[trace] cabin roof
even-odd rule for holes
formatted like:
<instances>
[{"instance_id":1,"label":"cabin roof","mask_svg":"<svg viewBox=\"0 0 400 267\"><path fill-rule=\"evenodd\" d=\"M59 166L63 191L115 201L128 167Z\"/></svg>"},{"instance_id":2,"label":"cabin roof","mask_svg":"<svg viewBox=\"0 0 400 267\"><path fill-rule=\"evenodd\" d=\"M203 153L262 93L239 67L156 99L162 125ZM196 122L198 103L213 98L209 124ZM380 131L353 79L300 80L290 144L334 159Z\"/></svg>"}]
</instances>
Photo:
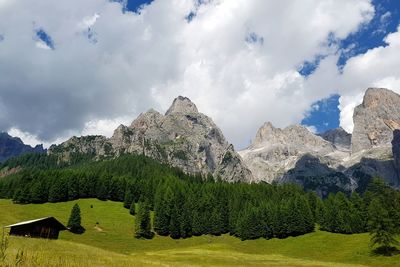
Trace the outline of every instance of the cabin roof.
<instances>
[{"instance_id":1,"label":"cabin roof","mask_svg":"<svg viewBox=\"0 0 400 267\"><path fill-rule=\"evenodd\" d=\"M8 228L9 228L17 226L26 225L38 222L43 221L49 220L54 222L58 225L61 230L65 230L67 229L63 224L53 217L43 217L45 218L41 218L32 220L25 221L10 225L6 226L3 227Z\"/></svg>"}]
</instances>

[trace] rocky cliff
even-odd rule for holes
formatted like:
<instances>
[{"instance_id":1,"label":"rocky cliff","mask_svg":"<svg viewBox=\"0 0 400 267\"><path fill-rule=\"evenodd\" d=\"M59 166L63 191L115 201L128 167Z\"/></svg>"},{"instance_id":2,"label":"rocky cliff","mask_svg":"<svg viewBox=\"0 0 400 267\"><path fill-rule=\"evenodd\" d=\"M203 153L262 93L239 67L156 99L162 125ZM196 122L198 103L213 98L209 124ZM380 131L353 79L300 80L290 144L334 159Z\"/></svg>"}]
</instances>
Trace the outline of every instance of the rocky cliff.
<instances>
[{"instance_id":1,"label":"rocky cliff","mask_svg":"<svg viewBox=\"0 0 400 267\"><path fill-rule=\"evenodd\" d=\"M400 150L398 132L400 124L400 96L389 90L385 89L370 88L366 92L362 104L355 109L354 116L354 131L352 135L339 128L317 135L310 132L302 126L290 126L284 129L276 129L269 123L265 123L258 131L253 143L246 149L239 152L252 172L257 181L296 182L323 195L331 191L345 190L349 192L358 188L363 189L372 178L378 176L394 187L400 186L399 166Z\"/></svg>"},{"instance_id":2,"label":"rocky cliff","mask_svg":"<svg viewBox=\"0 0 400 267\"><path fill-rule=\"evenodd\" d=\"M306 154L310 154L319 157L325 157L325 162L331 162L330 157L334 157L335 148L331 143L312 133L304 127L299 125L290 126L283 129L275 128L272 124L267 122L259 129L253 142L247 149L239 152L245 162L249 167L257 181L265 181L270 182L275 181L279 181L287 171L295 167L297 161Z\"/></svg>"},{"instance_id":3,"label":"rocky cliff","mask_svg":"<svg viewBox=\"0 0 400 267\"><path fill-rule=\"evenodd\" d=\"M3 162L9 158L17 156L28 153L45 153L45 150L44 150L42 145L37 145L36 147L32 147L28 145L25 145L20 138L10 136L9 134L5 133L0 133L0 162Z\"/></svg>"},{"instance_id":4,"label":"rocky cliff","mask_svg":"<svg viewBox=\"0 0 400 267\"><path fill-rule=\"evenodd\" d=\"M186 173L199 173L206 174L211 173L216 178L229 182L240 181L252 182L253 176L231 144L227 142L221 131L210 118L198 111L196 106L187 97L178 96L164 115L152 109L139 115L130 126L121 125L115 131L111 139L100 136L74 137L59 146L52 146L49 150L49 154L58 154L63 159L67 161L71 153L90 153L97 157L115 157L123 153L142 154L183 169Z\"/></svg>"},{"instance_id":5,"label":"rocky cliff","mask_svg":"<svg viewBox=\"0 0 400 267\"><path fill-rule=\"evenodd\" d=\"M341 128L333 129L329 130L319 135L320 136L324 139L332 144L335 148L339 150L343 150L347 151L350 150L351 146L351 139L352 135L348 133L342 128L340 127Z\"/></svg>"},{"instance_id":6,"label":"rocky cliff","mask_svg":"<svg viewBox=\"0 0 400 267\"><path fill-rule=\"evenodd\" d=\"M390 147L393 136L393 131L396 129L400 129L400 96L392 91L387 89L379 88L369 88L365 93L362 104L356 107L353 114L354 128L351 141L351 149L353 154L363 150L371 149L377 147L386 146Z\"/></svg>"}]
</instances>

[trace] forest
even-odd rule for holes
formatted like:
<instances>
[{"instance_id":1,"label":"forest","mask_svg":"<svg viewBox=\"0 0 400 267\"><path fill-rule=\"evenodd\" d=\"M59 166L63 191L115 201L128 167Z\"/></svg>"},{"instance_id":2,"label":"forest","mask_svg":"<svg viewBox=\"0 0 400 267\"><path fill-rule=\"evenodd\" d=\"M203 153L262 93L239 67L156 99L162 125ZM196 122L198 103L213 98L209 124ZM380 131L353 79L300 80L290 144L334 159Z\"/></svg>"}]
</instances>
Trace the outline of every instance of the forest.
<instances>
[{"instance_id":1,"label":"forest","mask_svg":"<svg viewBox=\"0 0 400 267\"><path fill-rule=\"evenodd\" d=\"M274 184L260 183L256 184L216 182L210 174L206 176L185 174L180 170L141 155L124 155L114 159L105 159L96 161L86 155L74 155L68 163L60 163L56 157L42 154L30 155L28 154L8 161L0 166L1 170L21 168L17 173L9 175L0 179L0 198L8 198L19 204L32 203L60 202L83 198L95 198L122 202L127 211L136 216L136 238L152 238L154 230L157 234L177 239L208 234L214 235L231 234L243 240L262 238L283 238L300 235L314 231L316 226L325 231L346 234L367 232L375 224L384 223L386 228L395 235L400 228L400 195L398 191L391 188L378 179L374 179L362 194L354 193L347 195L341 192L330 194L326 199L322 199L313 192L306 192L300 186L293 184ZM154 211L154 220L150 219L150 211Z\"/></svg>"}]
</instances>

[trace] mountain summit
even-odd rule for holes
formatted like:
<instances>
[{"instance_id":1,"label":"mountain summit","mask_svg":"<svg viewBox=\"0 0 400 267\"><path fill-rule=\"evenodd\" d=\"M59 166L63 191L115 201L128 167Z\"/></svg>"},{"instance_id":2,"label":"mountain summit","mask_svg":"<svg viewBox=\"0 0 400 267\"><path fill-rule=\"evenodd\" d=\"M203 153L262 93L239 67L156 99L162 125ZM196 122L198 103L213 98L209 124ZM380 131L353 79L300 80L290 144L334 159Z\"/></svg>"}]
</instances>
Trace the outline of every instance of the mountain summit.
<instances>
[{"instance_id":1,"label":"mountain summit","mask_svg":"<svg viewBox=\"0 0 400 267\"><path fill-rule=\"evenodd\" d=\"M179 96L173 102L171 106L164 115L152 109L138 116L129 127L122 125L117 128L111 138L107 138L100 136L74 137L59 146L52 146L48 153L57 154L66 161L72 153L92 153L97 157L110 156L115 157L125 153L142 154L179 168L190 174L200 173L204 175L211 173L214 178L232 182L237 181L252 182L253 176L231 144L227 142L221 131L209 117L199 112L193 102L188 98Z\"/></svg>"},{"instance_id":2,"label":"mountain summit","mask_svg":"<svg viewBox=\"0 0 400 267\"><path fill-rule=\"evenodd\" d=\"M198 110L196 106L189 98L181 96L177 96L179 97L175 98L172 104L168 110L167 111L165 115L169 115L175 113L189 114L192 113L198 113Z\"/></svg>"},{"instance_id":3,"label":"mountain summit","mask_svg":"<svg viewBox=\"0 0 400 267\"><path fill-rule=\"evenodd\" d=\"M0 132L0 162L2 162L12 157L13 157L28 153L45 153L45 150L44 150L42 145L38 145L34 147L28 146L30 145L25 145L20 138L11 136L7 133L3 132Z\"/></svg>"},{"instance_id":4,"label":"mountain summit","mask_svg":"<svg viewBox=\"0 0 400 267\"><path fill-rule=\"evenodd\" d=\"M397 94L390 90L382 88L369 88L365 93L362 104L356 107L353 114L354 128L351 143L352 154L360 151L382 146L386 146L390 147L393 136L393 131L396 129L400 129L400 95Z\"/></svg>"},{"instance_id":5,"label":"mountain summit","mask_svg":"<svg viewBox=\"0 0 400 267\"><path fill-rule=\"evenodd\" d=\"M324 133L316 135L299 125L290 126L283 129L274 128L271 123L265 123L258 131L253 143L246 149L239 152L250 169L257 181L276 182L296 182L323 195L331 191L344 190L349 192L359 187L364 187L374 177L380 177L393 186L400 186L399 140L400 118L400 96L390 90L381 88L369 88L366 92L362 104L356 107L354 113L354 129L353 134L349 134L341 128L330 130Z\"/></svg>"}]
</instances>

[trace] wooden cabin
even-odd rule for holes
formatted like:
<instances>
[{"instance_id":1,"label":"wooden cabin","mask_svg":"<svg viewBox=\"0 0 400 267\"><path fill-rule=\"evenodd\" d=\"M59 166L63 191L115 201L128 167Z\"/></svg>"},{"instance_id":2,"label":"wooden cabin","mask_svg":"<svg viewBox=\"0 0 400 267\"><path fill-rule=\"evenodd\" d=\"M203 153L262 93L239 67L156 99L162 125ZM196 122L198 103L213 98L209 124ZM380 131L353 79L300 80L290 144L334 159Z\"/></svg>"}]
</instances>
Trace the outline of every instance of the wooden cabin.
<instances>
[{"instance_id":1,"label":"wooden cabin","mask_svg":"<svg viewBox=\"0 0 400 267\"><path fill-rule=\"evenodd\" d=\"M29 237L43 238L52 239L57 239L59 235L59 231L68 230L63 224L53 217L46 217L43 218L27 221L22 222L6 226L5 227L10 229L10 235Z\"/></svg>"}]
</instances>

